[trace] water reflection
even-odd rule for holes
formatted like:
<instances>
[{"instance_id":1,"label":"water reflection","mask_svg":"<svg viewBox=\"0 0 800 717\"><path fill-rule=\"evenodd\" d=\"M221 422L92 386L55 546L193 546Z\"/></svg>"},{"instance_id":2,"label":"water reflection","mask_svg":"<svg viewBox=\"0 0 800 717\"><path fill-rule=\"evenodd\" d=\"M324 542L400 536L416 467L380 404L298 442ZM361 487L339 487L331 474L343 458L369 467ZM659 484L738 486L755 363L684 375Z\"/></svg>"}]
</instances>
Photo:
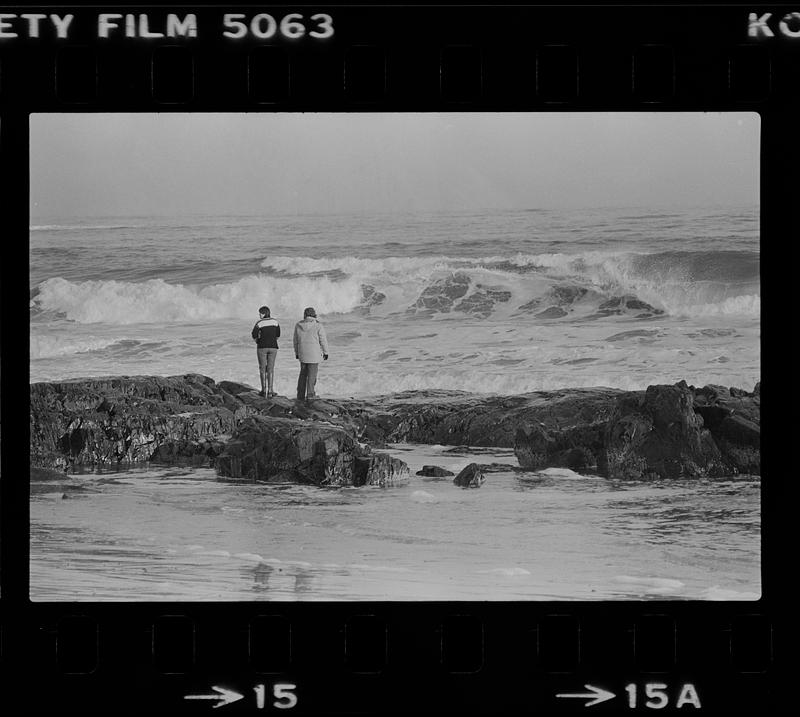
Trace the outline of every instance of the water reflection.
<instances>
[{"instance_id":1,"label":"water reflection","mask_svg":"<svg viewBox=\"0 0 800 717\"><path fill-rule=\"evenodd\" d=\"M304 566L273 565L265 562L261 562L254 567L245 569L244 573L253 580L252 588L254 592L260 593L277 592L285 592L290 580L292 592L299 595L313 591L315 574Z\"/></svg>"}]
</instances>

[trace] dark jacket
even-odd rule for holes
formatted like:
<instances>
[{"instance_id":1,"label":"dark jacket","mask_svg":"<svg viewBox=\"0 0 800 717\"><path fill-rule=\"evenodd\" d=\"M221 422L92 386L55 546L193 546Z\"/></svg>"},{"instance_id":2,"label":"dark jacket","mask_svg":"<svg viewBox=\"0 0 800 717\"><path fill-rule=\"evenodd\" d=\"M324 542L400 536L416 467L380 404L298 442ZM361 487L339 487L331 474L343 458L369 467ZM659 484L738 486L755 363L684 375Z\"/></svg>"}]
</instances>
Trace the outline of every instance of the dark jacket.
<instances>
[{"instance_id":1,"label":"dark jacket","mask_svg":"<svg viewBox=\"0 0 800 717\"><path fill-rule=\"evenodd\" d=\"M257 348L278 348L277 339L280 335L280 327L277 321L273 318L262 318L255 324L251 333L253 339L257 341Z\"/></svg>"}]
</instances>

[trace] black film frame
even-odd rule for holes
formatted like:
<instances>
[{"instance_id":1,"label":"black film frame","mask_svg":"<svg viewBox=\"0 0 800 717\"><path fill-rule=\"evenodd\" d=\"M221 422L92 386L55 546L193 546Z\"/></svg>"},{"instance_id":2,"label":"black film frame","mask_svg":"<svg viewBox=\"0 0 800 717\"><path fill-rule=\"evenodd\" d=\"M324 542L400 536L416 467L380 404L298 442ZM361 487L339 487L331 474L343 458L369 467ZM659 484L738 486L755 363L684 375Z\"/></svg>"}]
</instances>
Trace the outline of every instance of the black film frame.
<instances>
[{"instance_id":1,"label":"black film frame","mask_svg":"<svg viewBox=\"0 0 800 717\"><path fill-rule=\"evenodd\" d=\"M2 209L2 605L0 642L3 684L18 697L23 714L122 714L203 712L212 705L181 699L212 685L297 684L300 701L289 713L489 714L586 713L586 706L555 700L553 695L585 684L694 683L705 701L698 714L779 714L790 707L789 654L793 646L789 602L794 487L789 449L793 427L791 386L797 340L790 324L796 303L790 271L797 265L800 98L800 3L746 4L621 3L395 6L319 2L312 5L255 5L129 6L113 3L84 6L1 7L0 13L73 13L75 31L65 40L48 33L0 43L0 168L4 182ZM27 291L29 114L37 112L530 111L590 111L755 111L761 116L762 394L764 406L762 452L762 599L756 602L450 603L31 603L28 598L29 514L25 461L27 388ZM232 42L221 35L222 12L330 14L336 21L336 36L318 43L248 38ZM98 12L147 13L158 24L169 11L197 13L197 38L97 39L93 22ZM606 704L589 709L609 713L650 712ZM224 706L228 712L268 712L239 704ZM672 708L661 713L692 712L694 707Z\"/></svg>"}]
</instances>

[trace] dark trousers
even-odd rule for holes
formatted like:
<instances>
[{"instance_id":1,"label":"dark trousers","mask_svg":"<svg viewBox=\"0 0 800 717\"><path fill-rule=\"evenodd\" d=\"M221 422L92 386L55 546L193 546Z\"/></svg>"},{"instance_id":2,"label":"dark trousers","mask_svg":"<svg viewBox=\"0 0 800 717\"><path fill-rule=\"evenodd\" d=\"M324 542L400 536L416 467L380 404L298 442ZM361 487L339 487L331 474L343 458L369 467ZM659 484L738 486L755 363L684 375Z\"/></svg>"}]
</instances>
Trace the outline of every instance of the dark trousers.
<instances>
[{"instance_id":1,"label":"dark trousers","mask_svg":"<svg viewBox=\"0 0 800 717\"><path fill-rule=\"evenodd\" d=\"M318 363L302 363L301 361L297 389L297 400L311 399L316 397L315 388L317 377L318 367Z\"/></svg>"}]
</instances>

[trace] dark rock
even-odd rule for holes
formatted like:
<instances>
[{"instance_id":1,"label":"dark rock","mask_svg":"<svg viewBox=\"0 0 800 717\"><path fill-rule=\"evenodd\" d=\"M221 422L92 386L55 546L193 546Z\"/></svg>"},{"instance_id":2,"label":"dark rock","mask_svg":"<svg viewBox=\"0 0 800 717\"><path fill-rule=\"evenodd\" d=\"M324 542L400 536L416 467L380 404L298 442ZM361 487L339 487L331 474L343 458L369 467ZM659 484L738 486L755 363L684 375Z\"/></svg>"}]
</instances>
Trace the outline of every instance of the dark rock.
<instances>
[{"instance_id":1,"label":"dark rock","mask_svg":"<svg viewBox=\"0 0 800 717\"><path fill-rule=\"evenodd\" d=\"M493 462L494 463L484 463L478 464L483 473L512 472L521 472L524 470L517 465Z\"/></svg>"},{"instance_id":2,"label":"dark rock","mask_svg":"<svg viewBox=\"0 0 800 717\"><path fill-rule=\"evenodd\" d=\"M754 397L755 396L760 396L760 381L758 381L755 385L753 392Z\"/></svg>"},{"instance_id":3,"label":"dark rock","mask_svg":"<svg viewBox=\"0 0 800 717\"><path fill-rule=\"evenodd\" d=\"M225 391L234 396L239 396L240 394L252 392L256 390L251 386L248 385L230 381L220 381L217 385L221 390Z\"/></svg>"},{"instance_id":4,"label":"dark rock","mask_svg":"<svg viewBox=\"0 0 800 717\"><path fill-rule=\"evenodd\" d=\"M564 467L618 476L682 476L756 473L760 471L760 385L752 393L715 385L694 388L682 382L674 386L653 386L647 392L600 388L563 389L510 396L494 396L442 390L413 391L364 399L329 399L303 403L286 397L262 398L250 386L189 374L170 377L141 376L86 379L30 385L30 466L60 470L151 461L205 465L228 461L228 473L254 479L293 475L295 480L356 484L361 480L354 461L370 454L359 443L377 447L400 442L437 443L473 453L493 447L513 448L522 468ZM309 457L275 462L269 455L245 469L233 463L251 460L242 452L243 430L255 416L292 425L298 434L278 433L284 443L301 445L303 433L328 431L335 444L333 453L324 450L329 468L310 470ZM378 474L368 480L381 485L396 479L399 472L381 458L368 462ZM263 452L264 439L251 438L249 446ZM263 429L268 436L278 429Z\"/></svg>"},{"instance_id":5,"label":"dark rock","mask_svg":"<svg viewBox=\"0 0 800 717\"><path fill-rule=\"evenodd\" d=\"M671 386L650 386L643 395L625 395L618 400L616 409L610 418L605 433L606 470L610 478L643 479L716 476L724 472L722 456L709 431L703 425L703 419L693 410L693 394L684 382Z\"/></svg>"},{"instance_id":6,"label":"dark rock","mask_svg":"<svg viewBox=\"0 0 800 717\"><path fill-rule=\"evenodd\" d=\"M424 465L422 469L416 472L416 475L431 477L446 477L455 475L453 472L438 466L432 465Z\"/></svg>"},{"instance_id":7,"label":"dark rock","mask_svg":"<svg viewBox=\"0 0 800 717\"><path fill-rule=\"evenodd\" d=\"M721 453L726 475L747 474L760 474L760 387L757 383L759 391L747 392L741 389L710 385L694 390L695 410L703 418L705 426L709 429Z\"/></svg>"},{"instance_id":8,"label":"dark rock","mask_svg":"<svg viewBox=\"0 0 800 717\"><path fill-rule=\"evenodd\" d=\"M521 466L532 469L537 469L549 464L549 456L555 443L554 439L542 425L532 424L525 426L520 426L517 431L514 448L515 454Z\"/></svg>"},{"instance_id":9,"label":"dark rock","mask_svg":"<svg viewBox=\"0 0 800 717\"><path fill-rule=\"evenodd\" d=\"M572 389L550 393L548 398L535 413L531 410L516 413L513 448L521 467L528 469L540 469L545 467L592 468L602 470L605 461L604 440L606 424L616 405L616 399L624 393L614 389Z\"/></svg>"},{"instance_id":10,"label":"dark rock","mask_svg":"<svg viewBox=\"0 0 800 717\"><path fill-rule=\"evenodd\" d=\"M197 454L196 444L210 436L228 435L247 410L232 395L215 387L213 380L194 374L166 377L137 376L79 380L30 385L30 401L31 464L39 467L62 468L75 465L97 465L153 461L161 444L172 444L172 454L181 452L179 446L188 448L187 457Z\"/></svg>"},{"instance_id":11,"label":"dark rock","mask_svg":"<svg viewBox=\"0 0 800 717\"><path fill-rule=\"evenodd\" d=\"M730 413L731 410L718 405L694 405L694 411L703 418L704 425L710 430L715 431L720 424Z\"/></svg>"},{"instance_id":12,"label":"dark rock","mask_svg":"<svg viewBox=\"0 0 800 717\"><path fill-rule=\"evenodd\" d=\"M734 444L758 449L760 446L760 426L740 415L736 414L732 414L725 417L720 423L715 431L716 435Z\"/></svg>"},{"instance_id":13,"label":"dark rock","mask_svg":"<svg viewBox=\"0 0 800 717\"><path fill-rule=\"evenodd\" d=\"M384 453L371 453L370 455L356 457L354 467L354 478L353 485L391 486L398 482L407 480L409 476L408 466L401 460Z\"/></svg>"},{"instance_id":14,"label":"dark rock","mask_svg":"<svg viewBox=\"0 0 800 717\"><path fill-rule=\"evenodd\" d=\"M465 488L477 488L481 486L485 479L480 466L475 463L468 464L454 479L453 483L457 486Z\"/></svg>"},{"instance_id":15,"label":"dark rock","mask_svg":"<svg viewBox=\"0 0 800 717\"><path fill-rule=\"evenodd\" d=\"M342 486L351 485L388 485L409 474L405 463L384 454L371 454L354 439L351 433L339 426L314 421L304 422L288 419L253 415L242 422L215 462L218 475L232 479L259 482L283 482L287 481L319 485Z\"/></svg>"},{"instance_id":16,"label":"dark rock","mask_svg":"<svg viewBox=\"0 0 800 717\"><path fill-rule=\"evenodd\" d=\"M613 409L615 396L624 393L618 389L600 388L579 388L511 396L476 395L464 392L435 390L408 392L370 399L330 401L338 406L340 419L354 424L362 440L371 429L370 441L380 437L387 444L405 442L478 447L514 447L518 427L541 423L556 433L571 426L577 427L602 421Z\"/></svg>"},{"instance_id":17,"label":"dark rock","mask_svg":"<svg viewBox=\"0 0 800 717\"><path fill-rule=\"evenodd\" d=\"M761 471L760 456L760 448L751 446L738 444L723 437L715 437L715 441L721 452L725 460L726 468L724 475L736 475L741 474L760 475Z\"/></svg>"}]
</instances>

